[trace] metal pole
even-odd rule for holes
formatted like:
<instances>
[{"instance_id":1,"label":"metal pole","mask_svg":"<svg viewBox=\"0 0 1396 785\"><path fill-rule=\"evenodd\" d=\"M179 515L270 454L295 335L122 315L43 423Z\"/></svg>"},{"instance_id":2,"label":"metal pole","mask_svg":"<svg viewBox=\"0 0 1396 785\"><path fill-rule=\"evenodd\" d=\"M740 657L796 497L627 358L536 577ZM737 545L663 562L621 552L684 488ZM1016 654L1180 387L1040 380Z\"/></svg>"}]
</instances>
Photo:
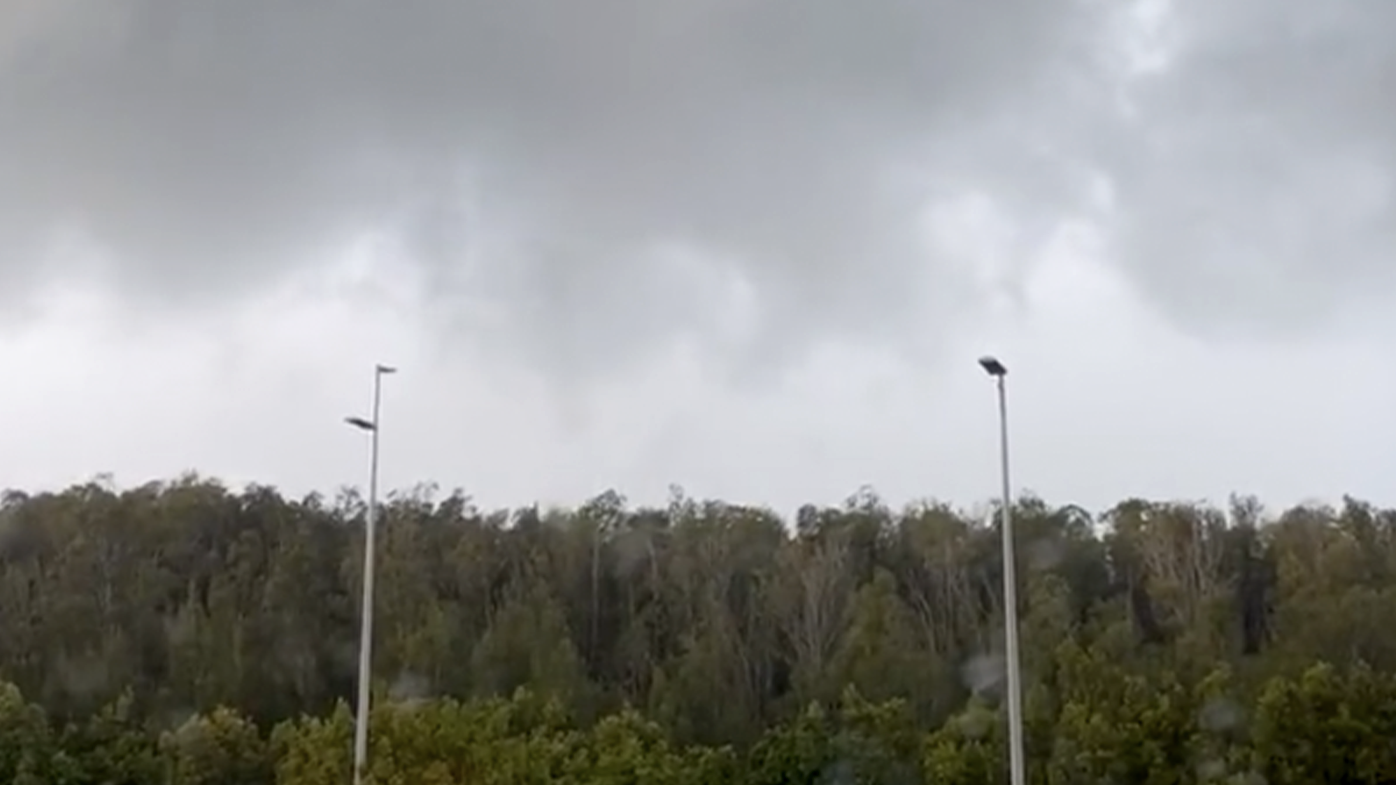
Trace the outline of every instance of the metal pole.
<instances>
[{"instance_id":1,"label":"metal pole","mask_svg":"<svg viewBox=\"0 0 1396 785\"><path fill-rule=\"evenodd\" d=\"M361 609L361 630L358 671L358 688L354 746L353 785L362 785L367 754L370 702L374 599L379 438L379 415L382 377L385 369L379 365L375 371L370 434L371 444L369 490L364 551Z\"/></svg>"},{"instance_id":2,"label":"metal pole","mask_svg":"<svg viewBox=\"0 0 1396 785\"><path fill-rule=\"evenodd\" d=\"M1012 518L1005 374L997 374L996 378L999 408L1002 491L1001 531L1004 572L1005 631L1010 769L1010 785L1026 785L1023 731L1016 565Z\"/></svg>"}]
</instances>

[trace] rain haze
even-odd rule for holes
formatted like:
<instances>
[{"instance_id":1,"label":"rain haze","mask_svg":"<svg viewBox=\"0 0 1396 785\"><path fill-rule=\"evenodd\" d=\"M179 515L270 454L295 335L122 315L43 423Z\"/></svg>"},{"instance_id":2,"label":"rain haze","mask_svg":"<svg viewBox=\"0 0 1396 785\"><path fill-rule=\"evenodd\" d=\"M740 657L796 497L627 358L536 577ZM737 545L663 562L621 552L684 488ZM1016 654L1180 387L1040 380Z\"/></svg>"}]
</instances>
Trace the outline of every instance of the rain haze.
<instances>
[{"instance_id":1,"label":"rain haze","mask_svg":"<svg viewBox=\"0 0 1396 785\"><path fill-rule=\"evenodd\" d=\"M867 484L895 503L928 496L968 504L992 497L998 485L994 391L974 360L990 352L1007 363L1015 488L1099 509L1129 496L1224 500L1229 492L1256 493L1270 506L1349 494L1388 505L1396 422L1396 200L1396 4L1374 0L1176 0L1172 2L823 0L275 2L271 0L3 0L0 28L0 485L56 488L109 471L122 486L193 470L233 482L268 482L295 493L363 483L367 445L341 418L367 410L374 362L402 369L384 383L382 468L386 486L459 485L486 506L576 502L611 487L640 502L663 500L671 482L698 496L767 504L833 503Z\"/></svg>"}]
</instances>

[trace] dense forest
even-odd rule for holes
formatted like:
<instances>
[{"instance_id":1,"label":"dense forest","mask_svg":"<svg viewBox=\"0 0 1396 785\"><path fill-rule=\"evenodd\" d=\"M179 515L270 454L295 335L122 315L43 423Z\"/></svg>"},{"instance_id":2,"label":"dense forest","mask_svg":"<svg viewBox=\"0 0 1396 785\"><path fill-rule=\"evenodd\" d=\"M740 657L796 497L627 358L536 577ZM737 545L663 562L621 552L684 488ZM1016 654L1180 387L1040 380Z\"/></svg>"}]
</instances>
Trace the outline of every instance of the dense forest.
<instances>
[{"instance_id":1,"label":"dense forest","mask_svg":"<svg viewBox=\"0 0 1396 785\"><path fill-rule=\"evenodd\" d=\"M1001 557L992 508L969 512L930 502L895 511L865 490L835 508L802 507L790 521L767 509L691 499L675 488L665 508L637 509L608 492L573 510L480 511L466 496L423 487L387 499L380 522L371 767L375 782L432 785L490 783L995 783L1003 781ZM206 478L188 477L122 492L98 481L57 493L6 493L0 508L0 784L212 783L315 785L348 782L365 503L356 493L291 500L264 486L234 492ZM1200 504L1129 500L1099 514L1024 497L1016 503L1026 722L1030 776L1037 783L1396 783L1396 514L1359 502L1267 512L1253 499L1233 499L1224 510Z\"/></svg>"}]
</instances>

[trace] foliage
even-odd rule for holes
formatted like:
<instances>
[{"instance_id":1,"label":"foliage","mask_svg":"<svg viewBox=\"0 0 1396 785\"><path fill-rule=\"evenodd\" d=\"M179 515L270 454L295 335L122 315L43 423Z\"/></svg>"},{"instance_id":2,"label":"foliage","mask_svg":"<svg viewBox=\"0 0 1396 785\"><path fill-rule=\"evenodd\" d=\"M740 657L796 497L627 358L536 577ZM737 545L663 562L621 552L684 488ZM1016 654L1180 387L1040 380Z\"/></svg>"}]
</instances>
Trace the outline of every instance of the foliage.
<instances>
[{"instance_id":1,"label":"foliage","mask_svg":"<svg viewBox=\"0 0 1396 785\"><path fill-rule=\"evenodd\" d=\"M836 508L803 508L789 525L770 511L674 496L664 509L632 509L610 492L574 510L479 511L459 492L439 500L425 488L392 497L383 512L369 774L375 783L862 785L999 783L1005 774L1001 576L997 533L982 514L928 504L893 512L867 491ZM237 492L189 477L125 492L95 482L58 493L4 495L0 517L0 783L72 785L338 785L349 780L363 503L353 494L291 500L260 486ZM1349 499L1338 509L1304 507L1269 516L1252 500L1234 500L1229 509L1129 500L1099 516L1026 497L1017 504L1029 776L1037 783L1396 783L1396 515Z\"/></svg>"}]
</instances>

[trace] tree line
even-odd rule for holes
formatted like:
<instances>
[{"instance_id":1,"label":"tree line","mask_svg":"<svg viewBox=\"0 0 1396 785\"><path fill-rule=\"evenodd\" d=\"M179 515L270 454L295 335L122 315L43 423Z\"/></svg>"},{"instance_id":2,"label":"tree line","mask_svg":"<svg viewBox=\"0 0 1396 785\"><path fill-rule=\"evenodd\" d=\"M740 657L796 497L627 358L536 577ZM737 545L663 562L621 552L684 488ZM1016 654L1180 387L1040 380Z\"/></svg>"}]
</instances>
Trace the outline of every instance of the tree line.
<instances>
[{"instance_id":1,"label":"tree line","mask_svg":"<svg viewBox=\"0 0 1396 785\"><path fill-rule=\"evenodd\" d=\"M997 528L988 514L929 502L894 510L865 489L835 508L803 507L788 521L768 509L692 499L675 489L665 507L635 508L610 491L574 509L480 510L466 495L422 487L390 496L380 513L372 764L379 782L989 783L1002 781L1002 565ZM121 492L99 481L50 494L6 493L0 503L0 681L0 783L311 783L348 781L364 508L356 492L289 500L267 486L233 492L214 481L191 476ZM1255 499L1233 498L1226 507L1130 499L1098 514L1025 496L1015 503L1029 765L1035 783L1396 782L1396 514L1358 501L1267 512Z\"/></svg>"}]
</instances>

